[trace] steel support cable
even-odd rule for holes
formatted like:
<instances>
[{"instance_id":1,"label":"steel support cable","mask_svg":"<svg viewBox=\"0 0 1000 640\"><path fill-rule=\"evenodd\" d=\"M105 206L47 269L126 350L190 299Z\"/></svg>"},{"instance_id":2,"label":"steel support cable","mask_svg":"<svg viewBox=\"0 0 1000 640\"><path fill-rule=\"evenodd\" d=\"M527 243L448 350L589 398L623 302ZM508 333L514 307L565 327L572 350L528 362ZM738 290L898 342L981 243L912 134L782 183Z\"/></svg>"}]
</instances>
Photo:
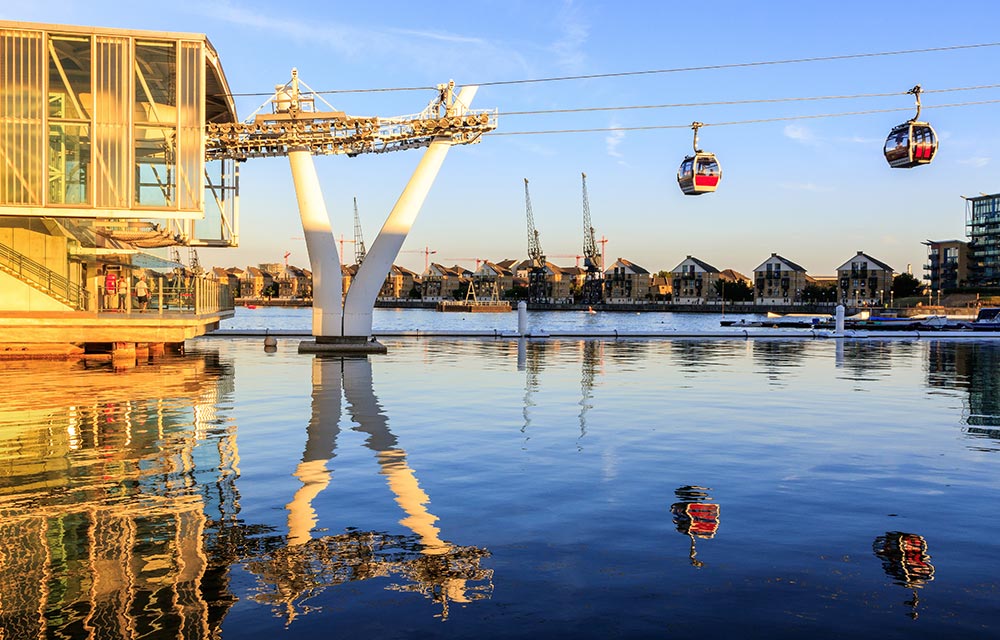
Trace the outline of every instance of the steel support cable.
<instances>
[{"instance_id":1,"label":"steel support cable","mask_svg":"<svg viewBox=\"0 0 1000 640\"><path fill-rule=\"evenodd\" d=\"M790 116L709 123L702 123L701 127L710 127L768 123L786 121L842 117L898 112L903 111L912 113L913 107L905 107L833 113ZM634 126L591 128L551 130L503 132L487 133L483 136L543 135L544 134L581 133L623 131L636 131L678 129L691 129L691 123L686 124ZM1000 99L975 101L945 104L930 106L924 105L924 110L963 107L1000 103Z\"/></svg>"},{"instance_id":2,"label":"steel support cable","mask_svg":"<svg viewBox=\"0 0 1000 640\"><path fill-rule=\"evenodd\" d=\"M602 107L571 108L544 110L499 112L498 116L513 116L580 113L656 109L681 108L697 107L782 103L787 102L799 102L858 99L906 96L909 92L904 91L895 92L857 94L849 95L835 95L804 97L770 98L686 103L675 103L652 105L637 105ZM921 90L923 94L981 90L1000 88L1000 84L994 84L929 90Z\"/></svg>"},{"instance_id":3,"label":"steel support cable","mask_svg":"<svg viewBox=\"0 0 1000 640\"><path fill-rule=\"evenodd\" d=\"M890 51L810 57L789 59L673 68L651 70L607 73L487 82L470 82L465 84L483 87L593 79L701 71L756 67L869 58L952 51L994 47L1000 46L1000 42L985 43ZM437 90L436 86L404 87L327 90L313 92L318 95L323 94L368 93L384 92ZM212 94L214 96L245 97L274 95L272 91L244 93Z\"/></svg>"}]
</instances>

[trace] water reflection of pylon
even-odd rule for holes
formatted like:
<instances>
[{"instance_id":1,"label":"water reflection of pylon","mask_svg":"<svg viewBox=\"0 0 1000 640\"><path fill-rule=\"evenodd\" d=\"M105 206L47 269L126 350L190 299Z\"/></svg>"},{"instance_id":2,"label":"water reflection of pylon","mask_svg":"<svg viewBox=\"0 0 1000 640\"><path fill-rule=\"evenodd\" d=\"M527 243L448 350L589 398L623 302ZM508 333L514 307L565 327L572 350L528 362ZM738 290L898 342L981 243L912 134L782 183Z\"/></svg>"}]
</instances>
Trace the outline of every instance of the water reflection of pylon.
<instances>
[{"instance_id":1,"label":"water reflection of pylon","mask_svg":"<svg viewBox=\"0 0 1000 640\"><path fill-rule=\"evenodd\" d=\"M304 602L327 586L379 576L400 575L411 582L387 586L389 590L418 592L442 605L441 618L448 618L450 602L464 603L490 597L492 590L492 570L480 568L480 561L490 553L482 548L457 546L441 539L436 517L427 509L430 501L408 464L406 451L397 446L397 439L388 428L388 420L373 390L371 363L365 358L315 358L313 372L313 414L309 424L306 451L295 475L304 483L287 507L289 528L288 545L253 567L275 589L264 598L282 610L289 624L299 612L309 612ZM347 402L347 410L358 431L368 434L365 445L376 453L377 461L395 500L407 515L399 523L415 534L411 537L353 530L339 536L311 537L317 520L311 501L329 484L330 473L324 465L333 458L341 413L341 387Z\"/></svg>"},{"instance_id":2,"label":"water reflection of pylon","mask_svg":"<svg viewBox=\"0 0 1000 640\"><path fill-rule=\"evenodd\" d=\"M689 559L692 565L699 568L705 564L696 558L695 538L712 539L715 535L719 526L720 505L704 501L711 500L707 492L711 489L695 486L683 486L674 491L676 496L681 501L671 505L671 511L674 517L673 522L680 533L687 535L690 539Z\"/></svg>"},{"instance_id":3,"label":"water reflection of pylon","mask_svg":"<svg viewBox=\"0 0 1000 640\"><path fill-rule=\"evenodd\" d=\"M915 620L918 616L917 607L919 603L918 590L933 579L934 569L927 551L927 542L921 535L895 531L876 538L873 544L873 552L882 560L884 572L897 584L912 590L912 599L903 602L912 608L908 615Z\"/></svg>"}]
</instances>

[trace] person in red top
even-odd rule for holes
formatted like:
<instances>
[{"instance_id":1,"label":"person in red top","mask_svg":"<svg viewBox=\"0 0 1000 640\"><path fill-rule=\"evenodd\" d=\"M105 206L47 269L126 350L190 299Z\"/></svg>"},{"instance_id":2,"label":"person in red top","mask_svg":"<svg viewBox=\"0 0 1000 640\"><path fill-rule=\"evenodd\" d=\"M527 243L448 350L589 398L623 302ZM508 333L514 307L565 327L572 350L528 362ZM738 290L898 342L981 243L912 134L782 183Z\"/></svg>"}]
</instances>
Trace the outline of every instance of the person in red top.
<instances>
[{"instance_id":1,"label":"person in red top","mask_svg":"<svg viewBox=\"0 0 1000 640\"><path fill-rule=\"evenodd\" d=\"M118 274L113 271L105 271L104 288L104 309L112 309L112 303L116 300L116 296L118 288Z\"/></svg>"}]
</instances>

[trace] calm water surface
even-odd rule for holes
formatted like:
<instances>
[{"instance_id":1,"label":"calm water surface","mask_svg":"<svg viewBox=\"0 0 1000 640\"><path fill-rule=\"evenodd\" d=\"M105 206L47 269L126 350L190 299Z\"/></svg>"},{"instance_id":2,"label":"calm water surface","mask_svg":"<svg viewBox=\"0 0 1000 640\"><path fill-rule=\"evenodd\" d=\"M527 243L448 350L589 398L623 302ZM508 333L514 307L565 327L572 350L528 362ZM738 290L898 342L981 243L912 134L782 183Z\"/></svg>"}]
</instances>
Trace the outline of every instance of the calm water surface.
<instances>
[{"instance_id":1,"label":"calm water surface","mask_svg":"<svg viewBox=\"0 0 1000 640\"><path fill-rule=\"evenodd\" d=\"M1000 346L986 342L882 341L549 341L384 339L390 354L365 360L297 356L293 339L264 354L260 340L208 338L188 342L188 353L117 371L106 364L1 363L0 377L0 638L593 637L997 637L1000 554Z\"/></svg>"},{"instance_id":2,"label":"calm water surface","mask_svg":"<svg viewBox=\"0 0 1000 640\"><path fill-rule=\"evenodd\" d=\"M582 334L619 331L625 332L715 331L720 330L720 319L762 318L758 315L726 313L724 317L718 313L628 312L602 312L590 314L584 311L532 311L527 315L530 332L578 332ZM439 312L429 309L374 309L373 328L374 333L398 331L484 331L515 332L517 328L517 311L502 313L469 313ZM311 329L311 308L259 307L255 309L237 307L233 318L221 322L222 329L289 330L300 330L308 333Z\"/></svg>"}]
</instances>

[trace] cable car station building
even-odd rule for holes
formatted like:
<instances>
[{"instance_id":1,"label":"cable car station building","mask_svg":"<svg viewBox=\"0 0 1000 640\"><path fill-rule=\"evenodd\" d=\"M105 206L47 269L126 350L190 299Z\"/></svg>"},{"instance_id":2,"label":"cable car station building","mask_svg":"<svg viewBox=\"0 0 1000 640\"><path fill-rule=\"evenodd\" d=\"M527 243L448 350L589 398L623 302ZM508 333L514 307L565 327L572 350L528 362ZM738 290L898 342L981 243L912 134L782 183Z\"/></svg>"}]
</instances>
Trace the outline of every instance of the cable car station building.
<instances>
[{"instance_id":1,"label":"cable car station building","mask_svg":"<svg viewBox=\"0 0 1000 640\"><path fill-rule=\"evenodd\" d=\"M238 240L238 177L233 159L206 161L206 126L236 122L236 113L217 53L204 35L8 22L0 21L0 358L5 351L46 350L33 345L75 345L69 349L111 344L127 350L129 345L178 343L217 327L220 320L232 316L232 300L227 287L200 277L177 262L180 247L235 246ZM173 262L148 251L169 247L175 253ZM146 302L135 299L146 288Z\"/></svg>"}]
</instances>

